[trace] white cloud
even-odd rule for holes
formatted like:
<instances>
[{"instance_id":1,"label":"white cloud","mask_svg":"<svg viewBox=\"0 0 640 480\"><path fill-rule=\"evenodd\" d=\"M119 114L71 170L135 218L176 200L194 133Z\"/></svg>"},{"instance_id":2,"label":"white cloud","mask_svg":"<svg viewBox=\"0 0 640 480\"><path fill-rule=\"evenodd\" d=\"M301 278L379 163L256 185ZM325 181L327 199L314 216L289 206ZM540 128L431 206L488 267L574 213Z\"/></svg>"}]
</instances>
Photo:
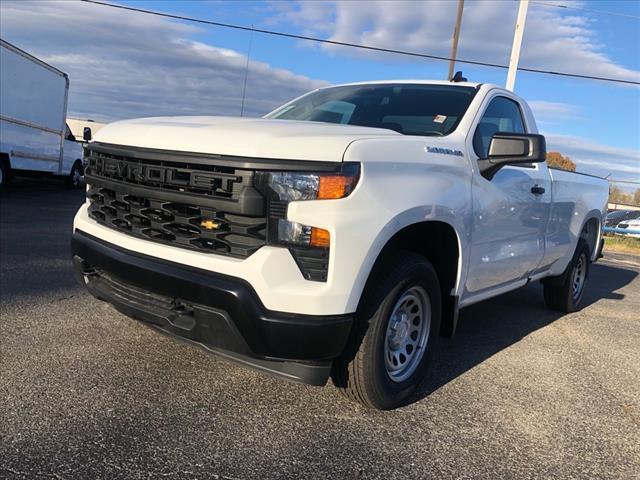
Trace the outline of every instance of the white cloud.
<instances>
[{"instance_id":1,"label":"white cloud","mask_svg":"<svg viewBox=\"0 0 640 480\"><path fill-rule=\"evenodd\" d=\"M239 114L246 59L242 53L209 45L189 39L201 31L194 27L148 15L138 14L77 2L65 2L63 9L58 2L15 2L3 0L0 4L0 26L2 37L69 73L71 81L70 108L74 116L104 120L154 115ZM294 8L283 2L274 6L284 20L302 25L306 33L329 35L334 39L367 43L444 54L448 53L454 2L437 3L361 2L351 3L303 2ZM509 2L466 2L460 55L506 62L510 34L516 9ZM603 146L580 138L551 134L547 136L549 148L570 156L582 171L627 180L640 180L640 151ZM263 113L304 91L321 86L326 83L252 60L247 91L246 112L253 115ZM527 34L524 60L534 62L536 52L548 51L548 46L536 45L536 41L556 42L563 38L593 39L586 22L575 17L550 19L551 25L536 26L536 18L548 15L533 9ZM568 42L569 47L558 46L550 55L549 62L567 55L594 55L607 74L638 76L638 72L628 71L599 54L595 43ZM541 123L547 124L581 115L576 107L563 103L539 100L530 102ZM566 70L577 68L572 56L560 65ZM494 30L485 25L497 25Z\"/></svg>"},{"instance_id":2,"label":"white cloud","mask_svg":"<svg viewBox=\"0 0 640 480\"><path fill-rule=\"evenodd\" d=\"M527 102L532 109L538 124L554 124L562 121L571 119L575 120L580 118L579 110L577 106L572 104L539 100L532 100Z\"/></svg>"},{"instance_id":3,"label":"white cloud","mask_svg":"<svg viewBox=\"0 0 640 480\"><path fill-rule=\"evenodd\" d=\"M612 179L636 182L640 182L640 151L635 149L618 148L600 144L578 137L546 133L547 147L549 151L558 151L568 156L576 163L578 171L603 176L608 176Z\"/></svg>"},{"instance_id":4,"label":"white cloud","mask_svg":"<svg viewBox=\"0 0 640 480\"><path fill-rule=\"evenodd\" d=\"M332 40L448 56L457 2L446 0L424 2L414 1L382 1L368 2L343 0L335 2L317 2L275 3L272 10L282 23L293 23L307 33L326 36ZM520 66L640 81L640 72L616 63L603 52L590 18L560 14L558 10L530 4L520 62ZM465 3L458 54L459 58L504 64L508 63L517 8L517 2L487 0ZM384 55L386 59L403 59L395 55L376 53L330 45L321 46L329 51L347 55L368 55L376 57Z\"/></svg>"},{"instance_id":5,"label":"white cloud","mask_svg":"<svg viewBox=\"0 0 640 480\"><path fill-rule=\"evenodd\" d=\"M3 38L68 73L70 78L70 111L74 116L104 120L155 115L239 115L246 62L246 56L233 50L218 48L188 39L200 31L191 26L143 14L137 14L79 2L19 2L1 1L0 6L0 26ZM255 115L263 114L299 94L326 84L286 70L275 68L263 62L252 61L250 65L244 114Z\"/></svg>"}]
</instances>

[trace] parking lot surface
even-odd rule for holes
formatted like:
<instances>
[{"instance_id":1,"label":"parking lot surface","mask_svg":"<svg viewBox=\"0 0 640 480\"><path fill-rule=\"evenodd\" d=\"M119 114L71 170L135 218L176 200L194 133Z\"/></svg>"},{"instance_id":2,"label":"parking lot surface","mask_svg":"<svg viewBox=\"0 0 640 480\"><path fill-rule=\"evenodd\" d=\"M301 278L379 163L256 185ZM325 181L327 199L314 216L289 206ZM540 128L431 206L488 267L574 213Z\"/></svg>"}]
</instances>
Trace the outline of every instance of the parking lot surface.
<instances>
[{"instance_id":1,"label":"parking lot surface","mask_svg":"<svg viewBox=\"0 0 640 480\"><path fill-rule=\"evenodd\" d=\"M195 347L161 335L92 298L76 284L70 266L69 244L73 214L83 200L83 193L67 191L54 181L18 180L0 195L0 478L108 479L125 478L189 478L240 479L293 478L333 479L502 478L640 478L640 263L637 256L610 255L593 266L582 312L563 316L545 309L538 283L463 310L456 338L439 342L432 368L415 403L391 412L369 411L342 398L332 385L320 388L290 383L236 366Z\"/></svg>"}]
</instances>

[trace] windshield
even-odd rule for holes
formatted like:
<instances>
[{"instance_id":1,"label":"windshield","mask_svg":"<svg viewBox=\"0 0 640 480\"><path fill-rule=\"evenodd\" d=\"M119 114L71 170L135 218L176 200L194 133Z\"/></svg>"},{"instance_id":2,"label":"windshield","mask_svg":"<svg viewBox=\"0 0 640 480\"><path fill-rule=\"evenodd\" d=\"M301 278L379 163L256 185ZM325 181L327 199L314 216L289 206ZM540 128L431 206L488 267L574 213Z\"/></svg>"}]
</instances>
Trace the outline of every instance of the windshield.
<instances>
[{"instance_id":1,"label":"windshield","mask_svg":"<svg viewBox=\"0 0 640 480\"><path fill-rule=\"evenodd\" d=\"M454 130L467 109L476 91L473 87L419 84L368 84L327 88L313 92L268 114L265 118L334 123L390 129L406 135L435 136L446 135Z\"/></svg>"}]
</instances>

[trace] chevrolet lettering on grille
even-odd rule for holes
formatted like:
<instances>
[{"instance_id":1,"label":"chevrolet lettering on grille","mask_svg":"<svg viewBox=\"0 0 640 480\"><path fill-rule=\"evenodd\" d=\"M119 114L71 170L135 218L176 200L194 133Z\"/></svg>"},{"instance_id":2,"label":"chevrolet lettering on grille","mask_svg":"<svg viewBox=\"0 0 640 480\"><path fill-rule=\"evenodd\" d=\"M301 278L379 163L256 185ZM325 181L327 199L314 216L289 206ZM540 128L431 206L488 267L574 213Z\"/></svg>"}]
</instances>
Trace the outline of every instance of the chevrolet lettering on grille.
<instances>
[{"instance_id":1,"label":"chevrolet lettering on grille","mask_svg":"<svg viewBox=\"0 0 640 480\"><path fill-rule=\"evenodd\" d=\"M146 165L123 160L91 157L89 163L92 170L95 174L127 181L164 184L176 187L190 187L206 189L220 189L227 192L232 192L234 183L242 179L235 175L227 174L200 172L173 167Z\"/></svg>"}]
</instances>

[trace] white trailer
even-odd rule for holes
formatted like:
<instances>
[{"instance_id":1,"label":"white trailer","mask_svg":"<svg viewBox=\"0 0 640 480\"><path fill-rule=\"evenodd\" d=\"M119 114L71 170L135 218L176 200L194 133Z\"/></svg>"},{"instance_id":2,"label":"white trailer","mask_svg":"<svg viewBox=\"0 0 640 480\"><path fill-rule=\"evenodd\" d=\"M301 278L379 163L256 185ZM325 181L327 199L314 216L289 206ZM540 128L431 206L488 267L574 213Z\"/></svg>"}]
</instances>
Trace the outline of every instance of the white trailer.
<instances>
[{"instance_id":1,"label":"white trailer","mask_svg":"<svg viewBox=\"0 0 640 480\"><path fill-rule=\"evenodd\" d=\"M56 175L65 177L68 186L76 187L81 184L83 174L82 153L82 146L71 133L66 123L69 80L66 74L5 41L0 38L0 188L8 182L13 174L23 173Z\"/></svg>"}]
</instances>

